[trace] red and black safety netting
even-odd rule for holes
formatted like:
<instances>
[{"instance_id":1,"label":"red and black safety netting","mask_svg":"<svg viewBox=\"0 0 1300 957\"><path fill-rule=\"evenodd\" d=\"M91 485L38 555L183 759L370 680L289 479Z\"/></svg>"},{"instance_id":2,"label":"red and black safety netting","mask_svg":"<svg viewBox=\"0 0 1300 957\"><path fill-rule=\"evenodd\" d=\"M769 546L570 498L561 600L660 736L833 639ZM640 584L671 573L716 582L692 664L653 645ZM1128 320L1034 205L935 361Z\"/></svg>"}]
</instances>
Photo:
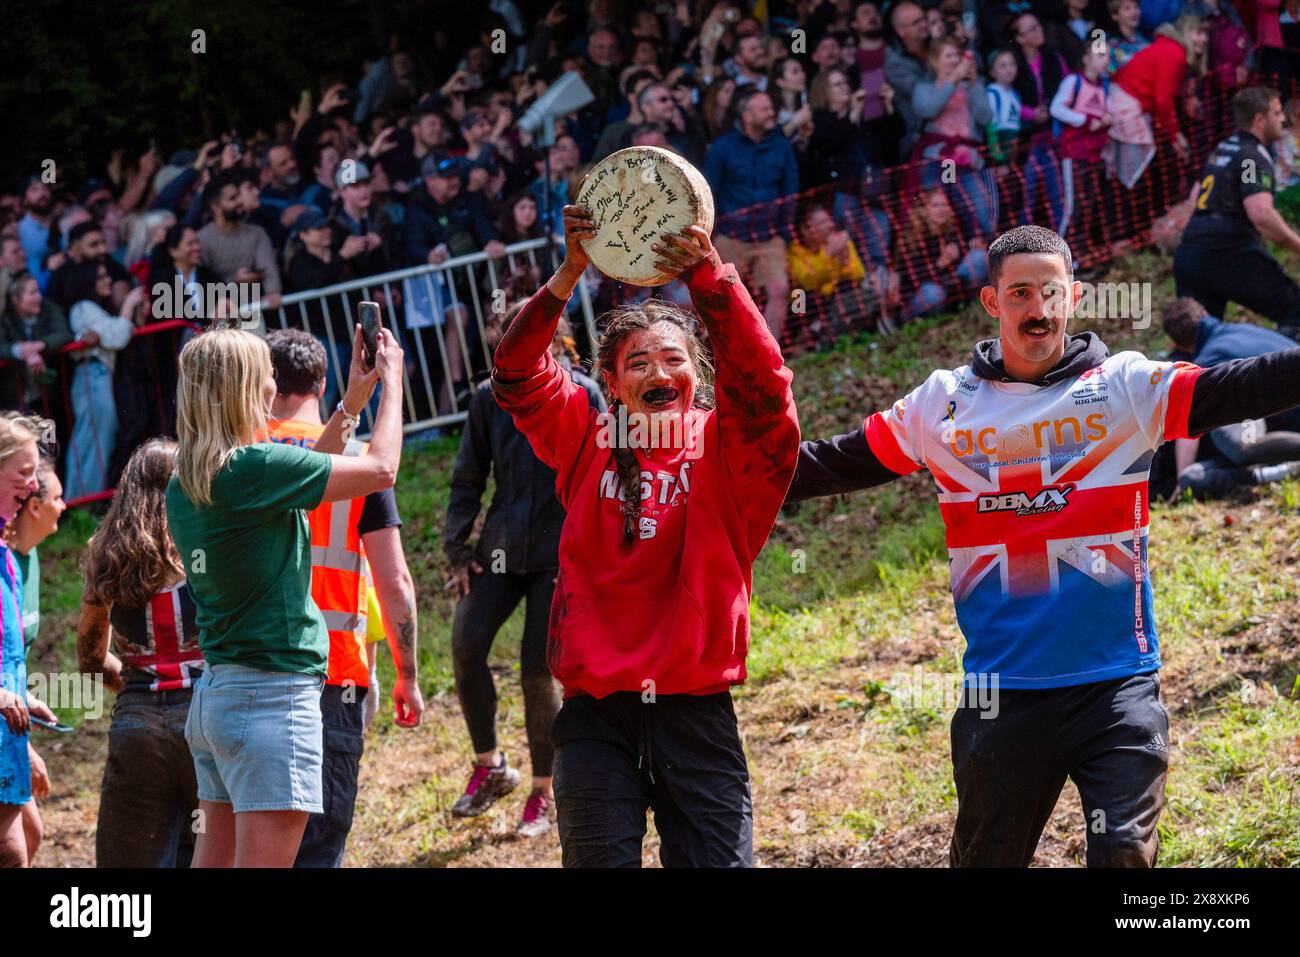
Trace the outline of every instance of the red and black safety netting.
<instances>
[{"instance_id":1,"label":"red and black safety netting","mask_svg":"<svg viewBox=\"0 0 1300 957\"><path fill-rule=\"evenodd\" d=\"M1154 223L1187 197L1206 156L1232 129L1230 102L1235 89L1211 75L1190 80L1179 106L1180 126L1190 145L1187 159L1180 158L1172 142L1157 142L1155 156L1131 189L1109 176L1104 162L1060 161L1050 135L1036 143L1019 143L1004 163L996 163L983 146L984 168L945 165L937 158L880 171L856 183L828 185L718 217L714 232L748 243L765 243L780 236L789 252L793 242L804 242L804 227L816 206L831 212L836 228L846 231L866 270L863 281L844 281L833 294L800 288L793 271L787 269L790 303L781 340L784 350L797 351L824 343L827 335L876 329L882 301L895 323L912 311L931 312L973 299L982 283L978 270L961 270L972 250L982 250L1001 231L1030 222L1059 230L1070 244L1077 271L1100 266L1121 253L1151 243ZM595 304L598 313L645 292L607 280L600 288ZM741 268L742 275L761 307L774 289L755 282L751 269Z\"/></svg>"},{"instance_id":2,"label":"red and black safety netting","mask_svg":"<svg viewBox=\"0 0 1300 957\"><path fill-rule=\"evenodd\" d=\"M76 340L66 345L53 357L47 358L46 369L33 384L23 362L13 359L0 360L0 376L9 378L6 391L19 398L13 407L48 418L54 422L58 448L57 473L67 482L66 461L75 425L73 409L80 404L91 428L83 428L85 450L105 471L104 489L69 501L70 505L85 504L110 497L121 472L134 449L151 437L176 435L177 360L184 331L197 328L185 320L166 320L136 327L130 342L116 355L112 386L115 409L103 409L93 401L74 401L75 373L86 347ZM116 436L110 448L101 441L96 419L98 415L114 415L117 421Z\"/></svg>"}]
</instances>

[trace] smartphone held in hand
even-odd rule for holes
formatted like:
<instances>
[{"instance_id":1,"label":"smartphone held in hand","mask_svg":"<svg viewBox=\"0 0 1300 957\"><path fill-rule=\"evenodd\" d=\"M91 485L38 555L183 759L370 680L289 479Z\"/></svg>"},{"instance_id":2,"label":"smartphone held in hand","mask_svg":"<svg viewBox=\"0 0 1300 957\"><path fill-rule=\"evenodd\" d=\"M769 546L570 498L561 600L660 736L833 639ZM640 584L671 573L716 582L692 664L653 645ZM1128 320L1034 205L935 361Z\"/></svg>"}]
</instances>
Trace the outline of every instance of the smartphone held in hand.
<instances>
[{"instance_id":1,"label":"smartphone held in hand","mask_svg":"<svg viewBox=\"0 0 1300 957\"><path fill-rule=\"evenodd\" d=\"M364 301L359 304L360 319L363 341L363 360L368 368L373 368L378 345L378 333L381 327L379 303Z\"/></svg>"}]
</instances>

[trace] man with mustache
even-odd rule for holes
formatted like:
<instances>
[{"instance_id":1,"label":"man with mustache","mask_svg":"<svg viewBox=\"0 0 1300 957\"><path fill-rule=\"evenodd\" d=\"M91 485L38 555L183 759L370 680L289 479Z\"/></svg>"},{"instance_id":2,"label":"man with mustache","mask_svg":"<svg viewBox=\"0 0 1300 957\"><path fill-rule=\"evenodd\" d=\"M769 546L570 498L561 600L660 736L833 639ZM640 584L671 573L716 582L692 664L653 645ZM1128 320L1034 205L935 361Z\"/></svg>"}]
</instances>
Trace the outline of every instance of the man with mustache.
<instances>
[{"instance_id":1,"label":"man with mustache","mask_svg":"<svg viewBox=\"0 0 1300 957\"><path fill-rule=\"evenodd\" d=\"M949 550L951 587L959 625L967 642L964 663L967 692L950 726L959 811L949 853L953 866L1027 866L1067 777L1076 783L1087 819L1087 865L1149 867L1155 862L1168 761L1168 716L1159 699L1160 658L1147 565L1149 466L1158 445L1300 405L1300 348L1200 368L1187 362L1157 362L1130 350L1112 356L1094 332L1067 334L1067 323L1083 292L1070 273L1071 251L1059 234L1027 225L1000 235L988 248L990 284L981 289L981 304L999 323L999 338L977 342L970 364L932 373L925 383L851 433L803 443L788 501L867 488L926 467L934 479Z\"/></svg>"}]
</instances>

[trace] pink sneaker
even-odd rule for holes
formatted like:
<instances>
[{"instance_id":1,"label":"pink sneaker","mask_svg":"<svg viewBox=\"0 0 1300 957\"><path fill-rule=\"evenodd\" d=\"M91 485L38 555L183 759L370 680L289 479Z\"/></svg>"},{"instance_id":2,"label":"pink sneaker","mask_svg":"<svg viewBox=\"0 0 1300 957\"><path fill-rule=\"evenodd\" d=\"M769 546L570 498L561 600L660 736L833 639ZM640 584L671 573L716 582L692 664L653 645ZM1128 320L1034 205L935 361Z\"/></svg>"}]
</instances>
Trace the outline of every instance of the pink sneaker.
<instances>
[{"instance_id":1,"label":"pink sneaker","mask_svg":"<svg viewBox=\"0 0 1300 957\"><path fill-rule=\"evenodd\" d=\"M530 838L540 836L552 830L552 819L554 815L554 803L543 791L533 790L527 799L521 822L517 828L516 832L520 837Z\"/></svg>"},{"instance_id":2,"label":"pink sneaker","mask_svg":"<svg viewBox=\"0 0 1300 957\"><path fill-rule=\"evenodd\" d=\"M513 790L519 783L520 775L518 770L509 766L508 760L503 752L501 765L494 767L485 766L475 763L468 783L464 792L451 808L452 815L458 817L476 816L484 812L501 797Z\"/></svg>"}]
</instances>

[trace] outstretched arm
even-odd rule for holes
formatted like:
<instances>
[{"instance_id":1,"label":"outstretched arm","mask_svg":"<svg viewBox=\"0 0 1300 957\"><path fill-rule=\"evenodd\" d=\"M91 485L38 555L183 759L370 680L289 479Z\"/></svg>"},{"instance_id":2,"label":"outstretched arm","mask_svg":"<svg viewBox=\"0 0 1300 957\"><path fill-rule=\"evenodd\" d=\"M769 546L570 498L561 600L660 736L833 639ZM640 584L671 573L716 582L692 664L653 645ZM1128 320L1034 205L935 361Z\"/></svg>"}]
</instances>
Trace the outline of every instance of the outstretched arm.
<instances>
[{"instance_id":1,"label":"outstretched arm","mask_svg":"<svg viewBox=\"0 0 1300 957\"><path fill-rule=\"evenodd\" d=\"M893 471L880 460L872 450L863 428L825 439L803 441L800 445L797 468L787 496L787 502L803 501L810 498L846 493L885 484L900 477L900 473Z\"/></svg>"},{"instance_id":2,"label":"outstretched arm","mask_svg":"<svg viewBox=\"0 0 1300 957\"><path fill-rule=\"evenodd\" d=\"M1199 370L1194 381L1187 421L1187 435L1200 435L1225 425L1266 417L1300 405L1300 347L1227 362Z\"/></svg>"},{"instance_id":3,"label":"outstretched arm","mask_svg":"<svg viewBox=\"0 0 1300 957\"><path fill-rule=\"evenodd\" d=\"M861 429L826 439L806 441L801 444L797 470L786 501L799 501L813 497L846 493L883 484L916 471L924 466L923 446L925 442L920 415L906 415L906 409L923 407L930 379L923 385L887 409L873 414L865 420Z\"/></svg>"}]
</instances>

